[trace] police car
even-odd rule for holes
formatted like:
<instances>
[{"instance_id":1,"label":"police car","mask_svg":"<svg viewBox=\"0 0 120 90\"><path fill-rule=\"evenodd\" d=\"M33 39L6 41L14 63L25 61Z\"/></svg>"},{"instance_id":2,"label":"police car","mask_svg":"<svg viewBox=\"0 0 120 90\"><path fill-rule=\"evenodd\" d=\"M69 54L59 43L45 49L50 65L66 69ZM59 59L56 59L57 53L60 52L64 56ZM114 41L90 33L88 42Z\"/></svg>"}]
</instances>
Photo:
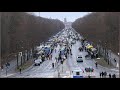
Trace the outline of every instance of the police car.
<instances>
[{"instance_id":1,"label":"police car","mask_svg":"<svg viewBox=\"0 0 120 90\"><path fill-rule=\"evenodd\" d=\"M72 72L71 77L72 78L83 78L84 73L82 69L78 68L74 68L73 70L72 68L71 74Z\"/></svg>"}]
</instances>

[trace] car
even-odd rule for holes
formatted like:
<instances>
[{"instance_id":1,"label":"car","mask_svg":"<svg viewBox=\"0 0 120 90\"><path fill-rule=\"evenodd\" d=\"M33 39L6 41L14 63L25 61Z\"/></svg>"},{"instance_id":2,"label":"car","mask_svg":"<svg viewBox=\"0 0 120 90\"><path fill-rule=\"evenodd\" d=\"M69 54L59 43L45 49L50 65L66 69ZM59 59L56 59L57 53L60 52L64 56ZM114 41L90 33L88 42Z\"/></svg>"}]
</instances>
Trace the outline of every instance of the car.
<instances>
[{"instance_id":1,"label":"car","mask_svg":"<svg viewBox=\"0 0 120 90\"><path fill-rule=\"evenodd\" d=\"M39 65L43 62L42 61L41 59L36 59L38 60L34 60L34 65L37 66L41 66Z\"/></svg>"},{"instance_id":2,"label":"car","mask_svg":"<svg viewBox=\"0 0 120 90\"><path fill-rule=\"evenodd\" d=\"M84 74L83 75L83 70L82 70L79 68L74 68L72 71L71 78L83 78Z\"/></svg>"},{"instance_id":3,"label":"car","mask_svg":"<svg viewBox=\"0 0 120 90\"><path fill-rule=\"evenodd\" d=\"M85 71L88 72L93 72L94 70L95 69L88 67L90 68L85 68Z\"/></svg>"},{"instance_id":4,"label":"car","mask_svg":"<svg viewBox=\"0 0 120 90\"><path fill-rule=\"evenodd\" d=\"M83 51L83 48L81 47L79 47L79 51Z\"/></svg>"},{"instance_id":5,"label":"car","mask_svg":"<svg viewBox=\"0 0 120 90\"><path fill-rule=\"evenodd\" d=\"M74 40L70 42L72 43L70 44L75 44L77 42Z\"/></svg>"},{"instance_id":6,"label":"car","mask_svg":"<svg viewBox=\"0 0 120 90\"><path fill-rule=\"evenodd\" d=\"M83 59L81 55L78 56L76 61L79 62L83 62Z\"/></svg>"}]
</instances>

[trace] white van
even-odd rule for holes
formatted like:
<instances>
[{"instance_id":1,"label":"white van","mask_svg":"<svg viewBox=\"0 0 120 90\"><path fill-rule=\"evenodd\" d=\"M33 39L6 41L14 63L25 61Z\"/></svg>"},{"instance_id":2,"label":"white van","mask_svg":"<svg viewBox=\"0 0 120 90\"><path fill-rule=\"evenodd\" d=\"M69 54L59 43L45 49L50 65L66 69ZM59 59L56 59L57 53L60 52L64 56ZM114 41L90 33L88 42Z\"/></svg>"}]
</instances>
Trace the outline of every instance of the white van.
<instances>
[{"instance_id":1,"label":"white van","mask_svg":"<svg viewBox=\"0 0 120 90\"><path fill-rule=\"evenodd\" d=\"M41 59L38 59L34 61L36 63L33 65L37 66L41 66L39 65L43 62L42 61Z\"/></svg>"},{"instance_id":2,"label":"white van","mask_svg":"<svg viewBox=\"0 0 120 90\"><path fill-rule=\"evenodd\" d=\"M73 69L71 73L71 78L83 78L83 70L82 70L78 68L79 69Z\"/></svg>"}]
</instances>

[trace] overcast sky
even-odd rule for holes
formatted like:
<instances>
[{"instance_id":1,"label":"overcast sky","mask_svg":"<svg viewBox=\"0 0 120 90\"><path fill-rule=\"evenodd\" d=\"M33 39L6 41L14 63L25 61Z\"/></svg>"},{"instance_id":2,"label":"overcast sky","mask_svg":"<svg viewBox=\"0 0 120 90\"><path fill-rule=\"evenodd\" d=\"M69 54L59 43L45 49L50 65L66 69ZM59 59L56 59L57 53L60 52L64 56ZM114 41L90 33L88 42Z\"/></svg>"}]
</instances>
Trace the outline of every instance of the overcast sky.
<instances>
[{"instance_id":1,"label":"overcast sky","mask_svg":"<svg viewBox=\"0 0 120 90\"><path fill-rule=\"evenodd\" d=\"M89 13L91 12L40 12L40 16L42 17L49 18L51 17L53 19L58 19L62 21L64 21L64 18L66 18L68 22L73 22L78 18L82 17L88 14ZM39 12L34 12L35 15L39 16Z\"/></svg>"}]
</instances>

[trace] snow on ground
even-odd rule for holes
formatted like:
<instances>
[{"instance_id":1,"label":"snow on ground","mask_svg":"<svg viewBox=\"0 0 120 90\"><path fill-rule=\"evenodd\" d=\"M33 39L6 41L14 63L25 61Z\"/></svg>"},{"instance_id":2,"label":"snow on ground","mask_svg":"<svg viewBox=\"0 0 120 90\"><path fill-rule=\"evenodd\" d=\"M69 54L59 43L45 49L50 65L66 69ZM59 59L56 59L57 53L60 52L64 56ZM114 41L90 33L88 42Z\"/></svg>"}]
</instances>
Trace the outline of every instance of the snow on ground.
<instances>
[{"instance_id":1,"label":"snow on ground","mask_svg":"<svg viewBox=\"0 0 120 90\"><path fill-rule=\"evenodd\" d=\"M81 46L81 42L79 41L77 41L76 44L75 43L72 47L72 55L73 53L72 57L70 54L66 62L69 67L69 70L71 70L67 72L70 72L73 68L77 67L81 68L83 71L86 67L90 67L94 68L94 72L91 74L97 77L99 77L99 72L104 71L105 71L113 73L119 72L118 71L107 69L103 68L105 67L100 67L96 68L95 65L94 60L89 59L87 60L85 59L85 55L88 53L84 51L82 52L81 52L77 49ZM33 66L33 68L28 71L25 72L21 74L18 74L14 77L30 78L54 78L58 76L56 76L57 74L57 64L56 66L53 70L52 66L52 62L56 62L55 59L55 57L58 57L58 53L59 53L60 46L58 45L56 49L56 53L54 49L52 56L52 60L47 60L43 62L40 66ZM68 32L64 31L58 38L59 39L61 39L61 41L67 37L66 34L67 36ZM76 59L78 55L82 55L83 59L83 63L78 63L77 64ZM63 72L62 76L63 78L67 78L69 77L68 74L64 74ZM87 75L91 73L84 73L85 76L85 74ZM70 38L69 42L73 41ZM74 33L74 30L70 32L71 34L71 32ZM110 72L112 71L113 71L115 72ZM68 66L63 66L66 67Z\"/></svg>"}]
</instances>

